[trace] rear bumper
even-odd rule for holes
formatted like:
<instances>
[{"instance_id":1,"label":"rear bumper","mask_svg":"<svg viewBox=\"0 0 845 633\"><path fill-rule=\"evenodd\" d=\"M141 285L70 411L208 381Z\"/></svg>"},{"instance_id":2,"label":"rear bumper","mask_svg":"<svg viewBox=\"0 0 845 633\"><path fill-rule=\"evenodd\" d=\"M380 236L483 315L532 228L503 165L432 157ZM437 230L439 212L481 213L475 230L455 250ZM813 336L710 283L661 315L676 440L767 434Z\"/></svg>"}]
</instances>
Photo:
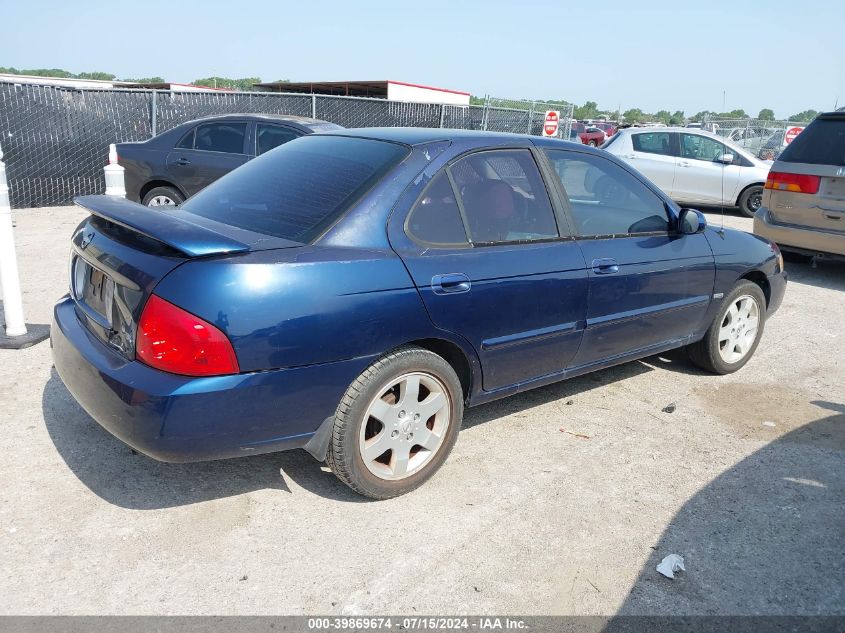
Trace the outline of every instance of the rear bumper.
<instances>
[{"instance_id":1,"label":"rear bumper","mask_svg":"<svg viewBox=\"0 0 845 633\"><path fill-rule=\"evenodd\" d=\"M836 255L845 256L845 234L835 233L818 229L779 224L775 223L767 207L760 207L754 218L753 233L776 243L783 248L787 249L791 248L800 250L811 254L816 253L827 253Z\"/></svg>"},{"instance_id":2,"label":"rear bumper","mask_svg":"<svg viewBox=\"0 0 845 633\"><path fill-rule=\"evenodd\" d=\"M174 462L204 461L305 447L323 421L333 415L342 395L354 379L373 359L362 358L305 367L205 378L182 377L158 371L135 361L128 361L89 333L79 321L73 301L67 296L55 305L51 333L53 360L59 376L78 403L106 430L136 450L161 461Z\"/></svg>"}]
</instances>

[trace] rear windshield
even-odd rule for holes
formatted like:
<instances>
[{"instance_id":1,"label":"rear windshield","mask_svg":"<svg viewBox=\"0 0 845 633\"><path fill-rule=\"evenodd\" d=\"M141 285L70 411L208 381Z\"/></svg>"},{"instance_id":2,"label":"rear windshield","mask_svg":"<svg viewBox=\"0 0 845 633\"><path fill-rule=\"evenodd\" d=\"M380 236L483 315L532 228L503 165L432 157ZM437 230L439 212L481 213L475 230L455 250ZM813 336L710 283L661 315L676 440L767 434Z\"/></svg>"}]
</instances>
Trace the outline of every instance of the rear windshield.
<instances>
[{"instance_id":1,"label":"rear windshield","mask_svg":"<svg viewBox=\"0 0 845 633\"><path fill-rule=\"evenodd\" d=\"M787 162L841 166L845 166L845 116L841 117L831 118L817 118L790 143L779 156L777 160Z\"/></svg>"},{"instance_id":2,"label":"rear windshield","mask_svg":"<svg viewBox=\"0 0 845 633\"><path fill-rule=\"evenodd\" d=\"M336 221L365 193L409 153L405 146L387 142L355 138L313 135L289 142L249 162L207 187L184 203L181 208L193 214L250 231L304 243L310 242Z\"/></svg>"}]
</instances>

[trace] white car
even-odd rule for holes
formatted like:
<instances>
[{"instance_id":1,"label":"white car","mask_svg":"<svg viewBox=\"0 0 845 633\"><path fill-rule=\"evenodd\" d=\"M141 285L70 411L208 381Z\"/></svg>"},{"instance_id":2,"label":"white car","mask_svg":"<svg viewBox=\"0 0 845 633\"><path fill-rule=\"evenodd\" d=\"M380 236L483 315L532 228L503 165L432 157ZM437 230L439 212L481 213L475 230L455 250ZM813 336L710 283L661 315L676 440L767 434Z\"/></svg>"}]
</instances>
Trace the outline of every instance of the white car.
<instances>
[{"instance_id":1,"label":"white car","mask_svg":"<svg viewBox=\"0 0 845 633\"><path fill-rule=\"evenodd\" d=\"M757 158L738 146L706 131L688 128L627 128L619 131L604 144L602 148L629 163L678 203L689 204L737 206L745 216L752 217L761 205L763 190L770 164Z\"/></svg>"}]
</instances>

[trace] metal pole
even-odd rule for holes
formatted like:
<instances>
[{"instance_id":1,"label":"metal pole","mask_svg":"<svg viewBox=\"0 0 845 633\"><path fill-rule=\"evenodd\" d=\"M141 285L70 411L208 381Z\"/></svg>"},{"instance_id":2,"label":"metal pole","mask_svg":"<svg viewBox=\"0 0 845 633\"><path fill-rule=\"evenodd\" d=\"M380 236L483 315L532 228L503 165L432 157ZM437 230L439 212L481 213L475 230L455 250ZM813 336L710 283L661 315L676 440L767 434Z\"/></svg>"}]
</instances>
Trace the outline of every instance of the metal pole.
<instances>
[{"instance_id":1,"label":"metal pole","mask_svg":"<svg viewBox=\"0 0 845 633\"><path fill-rule=\"evenodd\" d=\"M157 90L153 90L152 94L151 109L151 133L154 138L157 134Z\"/></svg>"},{"instance_id":2,"label":"metal pole","mask_svg":"<svg viewBox=\"0 0 845 633\"><path fill-rule=\"evenodd\" d=\"M532 129L533 118L535 102L532 100L529 110L528 120L527 127L527 134L531 135Z\"/></svg>"},{"instance_id":3,"label":"metal pole","mask_svg":"<svg viewBox=\"0 0 845 633\"><path fill-rule=\"evenodd\" d=\"M312 93L311 97L311 114L312 118L316 119L316 94Z\"/></svg>"},{"instance_id":4,"label":"metal pole","mask_svg":"<svg viewBox=\"0 0 845 633\"><path fill-rule=\"evenodd\" d=\"M0 283L2 287L3 308L5 319L5 333L7 337L15 337L27 334L23 310L21 290L15 250L10 202L5 165L2 161L3 155L2 148L0 148Z\"/></svg>"},{"instance_id":5,"label":"metal pole","mask_svg":"<svg viewBox=\"0 0 845 633\"><path fill-rule=\"evenodd\" d=\"M441 104L440 123L440 128L444 128L446 107L447 107L446 104Z\"/></svg>"},{"instance_id":6,"label":"metal pole","mask_svg":"<svg viewBox=\"0 0 845 633\"><path fill-rule=\"evenodd\" d=\"M490 99L489 94L485 96L485 101L482 119L482 130L486 131L488 122L489 110L489 103Z\"/></svg>"}]
</instances>

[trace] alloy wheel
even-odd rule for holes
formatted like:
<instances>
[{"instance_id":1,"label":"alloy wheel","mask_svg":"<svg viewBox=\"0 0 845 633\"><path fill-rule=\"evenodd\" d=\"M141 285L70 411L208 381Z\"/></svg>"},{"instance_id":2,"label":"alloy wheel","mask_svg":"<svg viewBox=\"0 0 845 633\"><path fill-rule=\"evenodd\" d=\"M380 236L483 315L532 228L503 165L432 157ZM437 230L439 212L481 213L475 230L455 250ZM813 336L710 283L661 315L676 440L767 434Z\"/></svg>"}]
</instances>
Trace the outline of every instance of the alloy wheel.
<instances>
[{"instance_id":1,"label":"alloy wheel","mask_svg":"<svg viewBox=\"0 0 845 633\"><path fill-rule=\"evenodd\" d=\"M760 319L760 309L756 299L749 295L742 295L733 301L723 317L719 332L719 354L726 363L735 363L741 360L746 356L753 346L757 336Z\"/></svg>"},{"instance_id":2,"label":"alloy wheel","mask_svg":"<svg viewBox=\"0 0 845 633\"><path fill-rule=\"evenodd\" d=\"M418 472L428 464L442 446L451 422L452 403L448 390L440 380L429 373L412 372L393 379L379 391L379 395L369 404L359 435L359 448L362 459L367 469L381 479L390 480L404 479Z\"/></svg>"}]
</instances>

